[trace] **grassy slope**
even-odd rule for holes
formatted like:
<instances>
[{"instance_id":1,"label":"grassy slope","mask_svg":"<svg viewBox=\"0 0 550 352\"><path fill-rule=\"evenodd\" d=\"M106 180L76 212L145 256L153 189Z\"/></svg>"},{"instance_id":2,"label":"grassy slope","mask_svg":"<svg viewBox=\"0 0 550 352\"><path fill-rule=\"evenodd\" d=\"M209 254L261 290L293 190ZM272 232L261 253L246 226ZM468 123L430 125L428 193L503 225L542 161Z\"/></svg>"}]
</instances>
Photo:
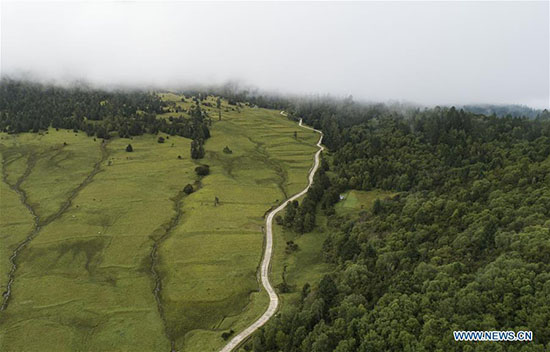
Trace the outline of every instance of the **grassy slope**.
<instances>
[{"instance_id":1,"label":"grassy slope","mask_svg":"<svg viewBox=\"0 0 550 352\"><path fill-rule=\"evenodd\" d=\"M187 183L194 183L196 162L189 159L190 140L172 136L163 144L157 144L155 136L136 137L132 140L114 139L101 151L100 142L73 132L51 130L46 135L22 134L16 136L0 135L2 156L6 159L7 182L13 185L31 164L31 172L21 186L28 196L28 201L45 225L29 246L22 251L8 309L0 314L0 350L76 350L86 346L86 350L169 350L170 339L175 339L177 348L189 351L215 350L222 345L221 331L230 329L239 330L261 314L267 303L266 297L257 290L256 269L261 257L263 215L271 206L304 187L312 159L316 137L313 133L301 132L297 126L274 111L244 107L240 113L224 103L222 121L218 122L216 108L210 109L213 117L212 137L206 144L207 156L200 162L211 165L212 174L203 179L201 189L182 200L182 217L160 246L158 270L163 278L161 295L166 321L161 318L154 298L150 256L153 244L164 233L176 211L174 198ZM32 218L16 193L3 183L0 189L2 218L0 264L3 286L9 269L8 253L32 230ZM123 150L128 142L134 146L133 154ZM234 151L231 155L221 152L226 144ZM214 207L214 196L220 197L221 205ZM99 173L89 177L97 163ZM299 131L297 141L292 136L294 130ZM180 99L172 94L165 99Z\"/></svg>"},{"instance_id":2,"label":"grassy slope","mask_svg":"<svg viewBox=\"0 0 550 352\"><path fill-rule=\"evenodd\" d=\"M70 207L56 219L44 227L21 255L9 307L2 315L2 350L74 350L84 346L90 350L139 349L156 350L169 348L152 294L149 257L154 231L170 218L172 210L171 198L179 191L183 182L194 178L191 160L177 160L178 151L189 149L189 140L173 137L176 146L158 145L154 136L142 136L131 141L135 151L131 154L124 151L127 140L116 140L107 145L108 159L101 164L101 171L75 197ZM83 136L67 139L67 133L51 131L32 148L41 152L66 141L75 150L67 149L57 166L47 162L49 154L42 155L41 162L37 162L29 178L22 186L28 194L30 200L38 203L42 196L49 201L39 202L50 206L37 207L39 214L44 213L44 219L61 205L92 169L92 165L101 158L100 142ZM57 173L74 177L69 182L51 175ZM31 135L22 135L17 138L35 138ZM21 145L34 145L30 140ZM33 176L41 182L31 182Z\"/></svg>"},{"instance_id":3,"label":"grassy slope","mask_svg":"<svg viewBox=\"0 0 550 352\"><path fill-rule=\"evenodd\" d=\"M274 242L275 246L271 277L274 287L282 283L284 274L287 283L291 289L288 293L279 294L283 307L286 305L292 305L300 297L300 293L304 284L308 283L313 284L319 281L322 276L331 271L331 265L323 262L322 253L322 245L328 234L326 227L326 218L318 211L317 218L317 225L313 232L301 235L288 230L278 225L274 225ZM287 241L294 241L298 246L298 250L289 254L285 251Z\"/></svg>"},{"instance_id":4,"label":"grassy slope","mask_svg":"<svg viewBox=\"0 0 550 352\"><path fill-rule=\"evenodd\" d=\"M33 218L19 200L18 194L9 187L5 182L0 182L0 223L2 227L0 234L0 266L0 292L5 292L7 285L6 279L11 268L9 258L16 247L18 243L22 242L33 227Z\"/></svg>"},{"instance_id":5,"label":"grassy slope","mask_svg":"<svg viewBox=\"0 0 550 352\"><path fill-rule=\"evenodd\" d=\"M277 204L289 195L301 190L307 183L306 175L312 164L317 135L304 131L275 111L245 107L239 113L235 107L227 106L224 101L222 121L218 121L217 108L209 109L213 120L212 137L206 144L206 157L200 162L211 165L212 175L203 179L203 188L189 197L190 201L184 204L184 217L181 225L161 250L166 279L164 290L168 321L177 340L177 347L182 346L185 351L214 351L222 346L221 332L231 329L238 331L250 323L263 312L268 300L263 291L259 294L256 272L262 254L264 215L269 208ZM225 155L222 150L227 145L234 153ZM221 205L213 206L216 195L220 199ZM298 131L297 141L293 137L293 131ZM171 96L175 102L178 97Z\"/></svg>"}]
</instances>

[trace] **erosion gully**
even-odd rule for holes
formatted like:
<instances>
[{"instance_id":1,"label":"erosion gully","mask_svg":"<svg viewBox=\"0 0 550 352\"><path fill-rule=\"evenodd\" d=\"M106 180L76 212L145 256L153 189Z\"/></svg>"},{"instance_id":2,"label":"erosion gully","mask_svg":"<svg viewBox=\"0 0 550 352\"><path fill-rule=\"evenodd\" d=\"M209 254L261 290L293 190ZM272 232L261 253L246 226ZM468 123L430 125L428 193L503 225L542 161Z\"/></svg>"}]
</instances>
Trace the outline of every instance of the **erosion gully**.
<instances>
[{"instance_id":1,"label":"erosion gully","mask_svg":"<svg viewBox=\"0 0 550 352\"><path fill-rule=\"evenodd\" d=\"M37 213L35 208L30 204L26 192L21 188L21 184L26 180L32 171L38 158L36 154L32 153L28 156L26 168L24 172L15 184L10 184L7 179L8 175L6 161L3 159L2 170L2 179L12 190L18 194L21 202L27 209L33 218L33 228L26 238L17 245L9 259L12 266L8 275L8 281L6 290L3 294L3 299L0 311L4 311L8 306L9 300L11 296L12 288L16 277L17 261L23 249L37 236L41 229L60 217L65 213L81 190L91 183L95 175L101 171L101 165L108 157L107 144L109 143L105 140L100 143L101 156L100 160L95 163L93 169L81 183L70 192L69 196L63 203L57 212L46 218L42 219Z\"/></svg>"},{"instance_id":2,"label":"erosion gully","mask_svg":"<svg viewBox=\"0 0 550 352\"><path fill-rule=\"evenodd\" d=\"M161 294L162 288L162 278L158 269L159 260L158 251L160 246L170 235L178 225L183 214L182 205L183 200L186 195L182 190L172 199L173 203L173 208L175 213L169 221L169 222L160 226L164 229L164 233L154 241L150 255L151 261L151 269L150 267L154 285L153 292L160 317L164 325L165 334L170 342L172 352L176 352L175 343L175 337L170 335L168 327L168 323L165 316L163 306ZM201 177L195 182L195 192L202 188Z\"/></svg>"}]
</instances>

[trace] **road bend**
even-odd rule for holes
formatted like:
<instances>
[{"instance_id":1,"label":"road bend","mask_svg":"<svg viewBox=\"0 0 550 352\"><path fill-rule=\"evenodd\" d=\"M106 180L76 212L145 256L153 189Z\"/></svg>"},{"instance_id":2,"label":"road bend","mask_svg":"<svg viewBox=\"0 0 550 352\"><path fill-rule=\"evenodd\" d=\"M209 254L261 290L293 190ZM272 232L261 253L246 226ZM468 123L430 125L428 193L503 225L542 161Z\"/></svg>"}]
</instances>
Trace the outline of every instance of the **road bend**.
<instances>
[{"instance_id":1,"label":"road bend","mask_svg":"<svg viewBox=\"0 0 550 352\"><path fill-rule=\"evenodd\" d=\"M262 284L269 296L269 306L262 316L244 330L233 337L219 352L230 352L238 346L262 326L275 314L279 304L279 299L274 289L269 280L269 273L273 249L273 234L272 225L274 217L285 208L288 202L296 199L304 195L312 185L314 176L320 164L320 155L324 148L321 144L322 143L323 135L321 131L315 129L302 124L302 119L300 119L299 124L300 127L314 131L321 135L317 143L318 150L315 154L314 159L314 163L308 174L308 185L300 192L287 199L280 205L269 213L266 219L266 243L261 266L261 280ZM281 111L281 115L286 116L285 112Z\"/></svg>"}]
</instances>

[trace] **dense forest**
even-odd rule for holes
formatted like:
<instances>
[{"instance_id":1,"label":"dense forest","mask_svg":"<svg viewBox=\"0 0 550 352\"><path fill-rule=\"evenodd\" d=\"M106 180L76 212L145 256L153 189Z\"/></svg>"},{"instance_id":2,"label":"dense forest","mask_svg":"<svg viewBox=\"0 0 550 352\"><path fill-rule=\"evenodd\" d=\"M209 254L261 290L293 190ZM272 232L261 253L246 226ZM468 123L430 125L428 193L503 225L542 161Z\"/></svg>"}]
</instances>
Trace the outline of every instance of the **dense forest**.
<instances>
[{"instance_id":1,"label":"dense forest","mask_svg":"<svg viewBox=\"0 0 550 352\"><path fill-rule=\"evenodd\" d=\"M330 157L317 181L326 184L325 193L350 189L367 190L378 188L396 191L398 195L391 199L377 200L372 208L355 217L341 217L329 209L333 203L328 195L308 195L303 202L292 206L280 223L301 233L311 228L294 224L292 216L315 207L329 216L329 236L323 246L323 258L336 266L335 271L318 282L311 282L302 288L299 306L285 308L252 338L246 349L257 351L490 351L542 351L550 349L550 116L545 110L536 119L479 115L461 110L436 108L415 111L404 115L383 106L362 106L349 100L337 103L312 101L288 106L291 114L324 131ZM534 342L481 343L454 342L452 330L533 330ZM321 181L328 174L330 179Z\"/></svg>"},{"instance_id":2,"label":"dense forest","mask_svg":"<svg viewBox=\"0 0 550 352\"><path fill-rule=\"evenodd\" d=\"M37 132L51 127L84 131L90 136L107 139L114 135L124 138L148 133L155 134L161 132L171 135L177 135L196 140L201 145L210 135L205 114L198 103L189 111L177 117L157 118L157 114L168 111L169 107L155 94L138 90L132 91L126 90L110 91L79 86L68 88L14 80L4 79L0 82L0 130L8 133Z\"/></svg>"}]
</instances>

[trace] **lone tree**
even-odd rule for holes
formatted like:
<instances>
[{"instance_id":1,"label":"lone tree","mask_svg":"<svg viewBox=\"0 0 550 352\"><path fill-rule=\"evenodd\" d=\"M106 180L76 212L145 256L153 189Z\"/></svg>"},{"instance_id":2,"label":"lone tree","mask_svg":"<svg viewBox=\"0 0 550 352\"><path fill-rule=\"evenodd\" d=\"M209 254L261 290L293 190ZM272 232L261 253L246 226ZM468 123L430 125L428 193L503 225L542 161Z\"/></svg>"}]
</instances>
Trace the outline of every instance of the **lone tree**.
<instances>
[{"instance_id":1,"label":"lone tree","mask_svg":"<svg viewBox=\"0 0 550 352\"><path fill-rule=\"evenodd\" d=\"M128 144L126 148L126 152L133 152L133 148L131 144Z\"/></svg>"},{"instance_id":2,"label":"lone tree","mask_svg":"<svg viewBox=\"0 0 550 352\"><path fill-rule=\"evenodd\" d=\"M383 209L383 208L382 204L379 198L377 198L373 204L373 213L376 215L380 213Z\"/></svg>"},{"instance_id":3,"label":"lone tree","mask_svg":"<svg viewBox=\"0 0 550 352\"><path fill-rule=\"evenodd\" d=\"M159 143L163 143L165 142L165 138L161 136L159 137L158 138L157 142Z\"/></svg>"},{"instance_id":4,"label":"lone tree","mask_svg":"<svg viewBox=\"0 0 550 352\"><path fill-rule=\"evenodd\" d=\"M204 149L203 144L204 143L202 139L194 139L191 144L191 157L194 159L199 159L203 158L205 153Z\"/></svg>"},{"instance_id":5,"label":"lone tree","mask_svg":"<svg viewBox=\"0 0 550 352\"><path fill-rule=\"evenodd\" d=\"M220 109L221 109L221 99L222 98L218 97L216 103L217 108Z\"/></svg>"},{"instance_id":6,"label":"lone tree","mask_svg":"<svg viewBox=\"0 0 550 352\"><path fill-rule=\"evenodd\" d=\"M191 184L187 184L184 188L183 191L188 195L192 193L193 193L194 190L192 185Z\"/></svg>"},{"instance_id":7,"label":"lone tree","mask_svg":"<svg viewBox=\"0 0 550 352\"><path fill-rule=\"evenodd\" d=\"M220 204L219 198L216 196L215 195L214 206L216 206Z\"/></svg>"}]
</instances>

